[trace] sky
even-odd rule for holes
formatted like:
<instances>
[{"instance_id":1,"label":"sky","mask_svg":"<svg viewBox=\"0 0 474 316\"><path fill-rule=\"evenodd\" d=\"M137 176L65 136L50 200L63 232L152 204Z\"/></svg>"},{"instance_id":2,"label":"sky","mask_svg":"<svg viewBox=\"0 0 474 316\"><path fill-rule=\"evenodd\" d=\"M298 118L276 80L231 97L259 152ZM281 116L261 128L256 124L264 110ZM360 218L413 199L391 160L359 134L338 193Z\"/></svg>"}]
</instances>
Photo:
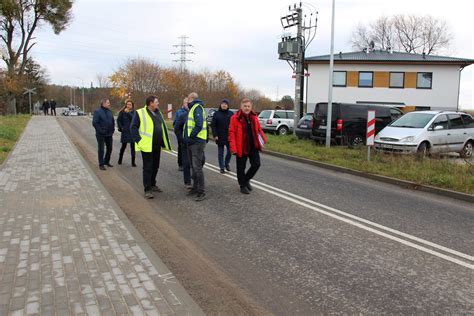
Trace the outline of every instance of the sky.
<instances>
[{"instance_id":1,"label":"sky","mask_svg":"<svg viewBox=\"0 0 474 316\"><path fill-rule=\"evenodd\" d=\"M284 95L294 95L294 83L290 66L284 61L278 59L277 45L283 32L279 18L288 12L288 6L296 2L284 0L198 0L191 1L131 0L75 0L73 7L73 18L66 30L56 36L46 24L36 34L38 43L33 49L32 54L47 70L51 83L80 86L97 86L97 74L109 75L126 62L127 58L142 57L165 66L178 65L171 60L179 56L170 54L178 49L172 46L178 44L180 35L186 35L194 55L189 56L192 61L186 65L190 70L227 70L243 88L259 90L272 99L280 98ZM443 55L474 59L474 20L469 9L471 0L459 0L450 5L446 0L398 0L394 2L374 0L336 0L335 37L335 53L352 51L350 40L352 32L357 24L369 22L382 15L390 15L402 13L423 15L428 14L447 21L454 35L451 50ZM316 1L303 2L305 11L309 16L310 8L318 12L318 25L315 38L307 50L306 56L327 55L330 49L331 17L331 0ZM460 99L461 108L474 110L474 64L462 71Z\"/></svg>"}]
</instances>

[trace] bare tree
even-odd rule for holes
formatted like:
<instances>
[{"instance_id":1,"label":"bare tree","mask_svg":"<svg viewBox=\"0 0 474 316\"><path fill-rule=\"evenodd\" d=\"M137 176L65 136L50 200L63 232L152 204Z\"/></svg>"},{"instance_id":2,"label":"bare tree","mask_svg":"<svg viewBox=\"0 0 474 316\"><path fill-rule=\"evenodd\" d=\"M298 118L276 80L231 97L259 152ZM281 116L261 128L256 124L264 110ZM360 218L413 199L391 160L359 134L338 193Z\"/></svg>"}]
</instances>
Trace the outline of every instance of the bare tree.
<instances>
[{"instance_id":1,"label":"bare tree","mask_svg":"<svg viewBox=\"0 0 474 316\"><path fill-rule=\"evenodd\" d=\"M2 48L2 60L6 63L8 81L17 83L10 86L6 89L9 96L9 113L16 113L15 96L19 89L19 80L24 73L28 60L30 51L36 43L33 35L38 28L42 23L51 25L55 34L59 34L65 28L71 17L72 0L2 0L0 7L0 41Z\"/></svg>"},{"instance_id":2,"label":"bare tree","mask_svg":"<svg viewBox=\"0 0 474 316\"><path fill-rule=\"evenodd\" d=\"M371 23L367 26L362 24L358 24L352 35L352 40L351 40L353 47L359 50L365 49L371 46L371 41L379 48L383 50L387 50L393 48L395 48L394 27L392 19L386 16L382 16L375 21Z\"/></svg>"},{"instance_id":3,"label":"bare tree","mask_svg":"<svg viewBox=\"0 0 474 316\"><path fill-rule=\"evenodd\" d=\"M108 76L104 75L99 73L99 74L96 75L96 78L98 83L98 87L101 88L107 88L111 87L111 84Z\"/></svg>"},{"instance_id":4,"label":"bare tree","mask_svg":"<svg viewBox=\"0 0 474 316\"><path fill-rule=\"evenodd\" d=\"M410 53L419 53L434 54L450 47L452 39L450 28L445 20L435 18L429 15L423 16L401 14L389 17L382 16L367 25L359 24L355 29L352 34L351 42L354 49L362 50L370 46L370 42L374 42L376 48L384 50L392 49L404 51Z\"/></svg>"}]
</instances>

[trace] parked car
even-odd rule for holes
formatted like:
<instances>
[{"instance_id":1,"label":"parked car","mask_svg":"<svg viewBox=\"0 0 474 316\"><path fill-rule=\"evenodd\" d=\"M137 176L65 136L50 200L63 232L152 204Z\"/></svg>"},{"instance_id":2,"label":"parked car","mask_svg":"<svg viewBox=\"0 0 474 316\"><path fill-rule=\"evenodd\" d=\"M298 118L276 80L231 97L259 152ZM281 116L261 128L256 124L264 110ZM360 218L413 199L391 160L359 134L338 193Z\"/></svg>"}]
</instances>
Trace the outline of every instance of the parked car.
<instances>
[{"instance_id":1,"label":"parked car","mask_svg":"<svg viewBox=\"0 0 474 316\"><path fill-rule=\"evenodd\" d=\"M331 142L342 145L356 146L364 144L366 140L367 120L368 110L374 110L376 115L375 132L377 133L390 123L403 115L402 111L395 107L379 105L353 104L347 103L332 103ZM328 103L318 103L315 107L313 118L313 125L311 138L320 142L324 142L326 138L327 114Z\"/></svg>"},{"instance_id":2,"label":"parked car","mask_svg":"<svg viewBox=\"0 0 474 316\"><path fill-rule=\"evenodd\" d=\"M294 123L294 117L295 113L294 111L278 110L264 110L258 115L259 121L261 126L264 131L276 133L280 135L286 135L291 132L292 132Z\"/></svg>"},{"instance_id":3,"label":"parked car","mask_svg":"<svg viewBox=\"0 0 474 316\"><path fill-rule=\"evenodd\" d=\"M66 110L62 112L62 115L65 116L84 116L87 114L82 111L78 110L72 110L68 109L70 110Z\"/></svg>"},{"instance_id":4,"label":"parked car","mask_svg":"<svg viewBox=\"0 0 474 316\"><path fill-rule=\"evenodd\" d=\"M308 139L311 137L311 133L313 124L313 113L310 113L306 114L300 119L298 123L295 131L296 135L299 139Z\"/></svg>"},{"instance_id":5,"label":"parked car","mask_svg":"<svg viewBox=\"0 0 474 316\"><path fill-rule=\"evenodd\" d=\"M216 108L204 108L205 114L206 114L206 118L208 125L211 124L212 120L212 118L214 114L218 109Z\"/></svg>"},{"instance_id":6,"label":"parked car","mask_svg":"<svg viewBox=\"0 0 474 316\"><path fill-rule=\"evenodd\" d=\"M473 154L474 138L474 120L472 116L463 112L447 111L420 111L408 113L383 129L375 138L375 148L379 150L403 153L417 153L422 156L428 155L432 153L443 153L454 152L459 153L462 158L471 158Z\"/></svg>"},{"instance_id":7,"label":"parked car","mask_svg":"<svg viewBox=\"0 0 474 316\"><path fill-rule=\"evenodd\" d=\"M204 108L204 109L206 113L206 120L209 126L212 122L212 119L215 112L219 110L216 108ZM233 114L237 113L238 110L236 109L229 109Z\"/></svg>"}]
</instances>

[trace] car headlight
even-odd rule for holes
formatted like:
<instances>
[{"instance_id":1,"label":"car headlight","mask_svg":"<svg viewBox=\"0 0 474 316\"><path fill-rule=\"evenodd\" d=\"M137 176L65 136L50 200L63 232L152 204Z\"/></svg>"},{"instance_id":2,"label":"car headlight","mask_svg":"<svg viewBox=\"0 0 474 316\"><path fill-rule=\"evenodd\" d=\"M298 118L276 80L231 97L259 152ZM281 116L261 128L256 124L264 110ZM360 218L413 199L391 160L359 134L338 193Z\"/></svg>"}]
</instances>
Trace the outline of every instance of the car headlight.
<instances>
[{"instance_id":1,"label":"car headlight","mask_svg":"<svg viewBox=\"0 0 474 316\"><path fill-rule=\"evenodd\" d=\"M410 136L403 138L399 141L402 142L412 142L416 139L415 138L414 136Z\"/></svg>"}]
</instances>

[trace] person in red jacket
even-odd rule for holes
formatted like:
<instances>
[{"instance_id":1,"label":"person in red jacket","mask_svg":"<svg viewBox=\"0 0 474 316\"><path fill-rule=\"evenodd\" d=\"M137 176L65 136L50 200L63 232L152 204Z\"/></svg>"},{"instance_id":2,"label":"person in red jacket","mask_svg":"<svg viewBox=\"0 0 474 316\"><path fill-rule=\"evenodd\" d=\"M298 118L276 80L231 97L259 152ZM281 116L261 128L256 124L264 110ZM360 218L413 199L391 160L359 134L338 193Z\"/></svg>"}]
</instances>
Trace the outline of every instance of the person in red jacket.
<instances>
[{"instance_id":1,"label":"person in red jacket","mask_svg":"<svg viewBox=\"0 0 474 316\"><path fill-rule=\"evenodd\" d=\"M228 133L229 144L231 153L236 155L237 175L241 193L245 194L249 194L252 189L250 182L257 172L260 166L260 157L259 153L266 142L266 138L261 128L257 115L252 109L252 104L250 100L246 98L241 101L240 109L236 114L231 117ZM250 160L250 168L245 172L247 160Z\"/></svg>"}]
</instances>

